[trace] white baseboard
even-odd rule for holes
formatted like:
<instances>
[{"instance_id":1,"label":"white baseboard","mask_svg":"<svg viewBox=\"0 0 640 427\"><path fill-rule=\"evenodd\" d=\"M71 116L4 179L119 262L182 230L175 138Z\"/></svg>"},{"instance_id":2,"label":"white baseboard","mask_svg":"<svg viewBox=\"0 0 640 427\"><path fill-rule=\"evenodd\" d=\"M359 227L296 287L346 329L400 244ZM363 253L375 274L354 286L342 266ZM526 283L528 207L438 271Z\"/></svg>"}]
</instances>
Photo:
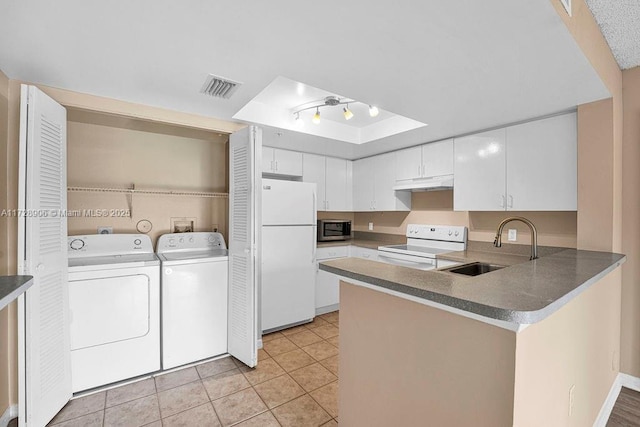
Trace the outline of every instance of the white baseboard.
<instances>
[{"instance_id":1,"label":"white baseboard","mask_svg":"<svg viewBox=\"0 0 640 427\"><path fill-rule=\"evenodd\" d=\"M10 405L0 417L0 427L7 427L10 421L13 419L18 417L18 405Z\"/></svg>"},{"instance_id":2,"label":"white baseboard","mask_svg":"<svg viewBox=\"0 0 640 427\"><path fill-rule=\"evenodd\" d=\"M640 378L623 373L619 373L616 378L602 407L594 424L594 427L605 427L618 397L622 387L625 387L640 392Z\"/></svg>"},{"instance_id":3,"label":"white baseboard","mask_svg":"<svg viewBox=\"0 0 640 427\"><path fill-rule=\"evenodd\" d=\"M621 386L640 392L640 378L629 375L630 374L619 373L618 378L620 382Z\"/></svg>"},{"instance_id":4,"label":"white baseboard","mask_svg":"<svg viewBox=\"0 0 640 427\"><path fill-rule=\"evenodd\" d=\"M337 304L331 305L318 308L316 308L316 316L339 310L339 303Z\"/></svg>"}]
</instances>

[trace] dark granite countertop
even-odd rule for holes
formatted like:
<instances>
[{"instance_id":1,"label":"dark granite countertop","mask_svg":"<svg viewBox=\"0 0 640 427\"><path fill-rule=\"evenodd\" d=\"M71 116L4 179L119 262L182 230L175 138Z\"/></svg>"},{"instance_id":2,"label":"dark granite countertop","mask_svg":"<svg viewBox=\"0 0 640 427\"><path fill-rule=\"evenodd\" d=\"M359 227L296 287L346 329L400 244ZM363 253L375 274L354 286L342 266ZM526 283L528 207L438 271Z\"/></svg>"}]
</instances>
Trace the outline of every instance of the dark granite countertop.
<instances>
[{"instance_id":1,"label":"dark granite countertop","mask_svg":"<svg viewBox=\"0 0 640 427\"><path fill-rule=\"evenodd\" d=\"M594 283L624 262L626 257L620 254L570 249L556 248L556 251L533 261L528 261L528 256L470 250L446 254L440 258L463 262L482 261L508 266L499 270L473 277L438 270L424 271L356 258L344 258L320 263L320 269L342 276L418 298L427 300L488 318L518 324L529 324L539 322L560 308Z\"/></svg>"},{"instance_id":2,"label":"dark granite countertop","mask_svg":"<svg viewBox=\"0 0 640 427\"><path fill-rule=\"evenodd\" d=\"M21 294L25 292L33 283L33 276L0 276L0 310L7 306L11 302L17 298Z\"/></svg>"}]
</instances>

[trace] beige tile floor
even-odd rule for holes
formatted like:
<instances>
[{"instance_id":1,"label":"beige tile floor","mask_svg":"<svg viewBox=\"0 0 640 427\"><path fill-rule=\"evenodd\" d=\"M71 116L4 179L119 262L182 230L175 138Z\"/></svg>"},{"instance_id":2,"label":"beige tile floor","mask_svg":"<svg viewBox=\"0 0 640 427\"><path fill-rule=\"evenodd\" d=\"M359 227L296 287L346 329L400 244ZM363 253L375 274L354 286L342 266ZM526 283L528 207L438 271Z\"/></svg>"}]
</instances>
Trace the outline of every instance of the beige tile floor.
<instances>
[{"instance_id":1,"label":"beige tile floor","mask_svg":"<svg viewBox=\"0 0 640 427\"><path fill-rule=\"evenodd\" d=\"M72 400L55 417L50 424L58 427L123 426L240 426L245 427L296 426L337 426L337 417L339 312L335 312L315 317L315 322L263 336L264 349L259 350L258 366L252 370L233 358L220 359Z\"/></svg>"}]
</instances>

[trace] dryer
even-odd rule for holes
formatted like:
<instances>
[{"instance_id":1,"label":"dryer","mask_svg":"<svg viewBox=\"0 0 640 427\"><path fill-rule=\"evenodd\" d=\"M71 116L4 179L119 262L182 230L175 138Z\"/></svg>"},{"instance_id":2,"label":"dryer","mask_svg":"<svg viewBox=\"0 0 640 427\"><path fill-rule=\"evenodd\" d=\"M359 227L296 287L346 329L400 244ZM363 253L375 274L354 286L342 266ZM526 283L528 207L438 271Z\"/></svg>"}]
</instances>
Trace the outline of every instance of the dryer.
<instances>
[{"instance_id":1,"label":"dryer","mask_svg":"<svg viewBox=\"0 0 640 427\"><path fill-rule=\"evenodd\" d=\"M72 382L72 391L77 392L160 370L160 263L153 251L153 246L149 236L138 234L98 234L68 237L70 326Z\"/></svg>"},{"instance_id":2,"label":"dryer","mask_svg":"<svg viewBox=\"0 0 640 427\"><path fill-rule=\"evenodd\" d=\"M170 233L163 235L158 239L157 252L162 264L161 272L162 296L162 362L163 370L227 353L228 254L224 239L220 233L210 232Z\"/></svg>"}]
</instances>

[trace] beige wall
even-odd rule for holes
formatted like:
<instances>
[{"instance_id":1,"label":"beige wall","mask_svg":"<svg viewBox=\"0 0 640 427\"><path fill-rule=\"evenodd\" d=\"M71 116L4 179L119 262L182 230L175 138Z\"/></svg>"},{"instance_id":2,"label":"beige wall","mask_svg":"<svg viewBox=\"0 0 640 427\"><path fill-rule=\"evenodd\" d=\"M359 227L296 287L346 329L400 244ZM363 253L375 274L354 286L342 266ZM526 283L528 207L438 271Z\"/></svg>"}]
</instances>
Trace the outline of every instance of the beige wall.
<instances>
[{"instance_id":1,"label":"beige wall","mask_svg":"<svg viewBox=\"0 0 640 427\"><path fill-rule=\"evenodd\" d=\"M560 310L541 322L530 326L517 335L516 351L514 419L515 426L571 426L580 427L593 425L618 372L620 337L620 324L618 315L620 308L620 269L616 269ZM572 412L569 416L569 390L574 385Z\"/></svg>"},{"instance_id":2,"label":"beige wall","mask_svg":"<svg viewBox=\"0 0 640 427\"><path fill-rule=\"evenodd\" d=\"M526 217L533 221L539 233L539 244L551 246L576 247L576 227L577 217L576 212L479 212L453 211L453 191L417 192L412 194L412 212L367 212L355 214L354 229L358 231L366 231L369 222L374 222L374 231L393 234L405 235L407 225L413 223L468 226L470 240L492 242L495 236L495 231L499 223L508 216L518 215ZM514 228L518 230L518 244L530 245L530 233L527 226L518 222L509 224L508 228Z\"/></svg>"},{"instance_id":3,"label":"beige wall","mask_svg":"<svg viewBox=\"0 0 640 427\"><path fill-rule=\"evenodd\" d=\"M228 192L228 177L227 135L163 125L141 121L70 110L68 126L68 186L127 188L134 184L138 188L192 191ZM184 217L195 218L197 231L210 231L216 228L227 236L228 199L224 198L185 197L150 195L134 195L133 200L125 194L90 192L69 192L68 197L69 210L102 209L132 209L132 218L124 217L99 218L87 216L68 217L69 235L94 234L99 226L112 226L115 233L136 233L136 223L144 218L152 222L153 228L149 234L154 241L159 235L170 232L171 219Z\"/></svg>"},{"instance_id":4,"label":"beige wall","mask_svg":"<svg viewBox=\"0 0 640 427\"><path fill-rule=\"evenodd\" d=\"M353 426L487 426L496 427L512 425L516 342L516 334L510 331L380 292L341 282L340 289L340 303L339 416L340 425Z\"/></svg>"},{"instance_id":5,"label":"beige wall","mask_svg":"<svg viewBox=\"0 0 640 427\"><path fill-rule=\"evenodd\" d=\"M622 326L621 349L621 369L625 372L640 378L640 235L640 66L623 72L624 125L623 132L624 145L623 152L623 230L622 251L629 256L622 269Z\"/></svg>"}]
</instances>

